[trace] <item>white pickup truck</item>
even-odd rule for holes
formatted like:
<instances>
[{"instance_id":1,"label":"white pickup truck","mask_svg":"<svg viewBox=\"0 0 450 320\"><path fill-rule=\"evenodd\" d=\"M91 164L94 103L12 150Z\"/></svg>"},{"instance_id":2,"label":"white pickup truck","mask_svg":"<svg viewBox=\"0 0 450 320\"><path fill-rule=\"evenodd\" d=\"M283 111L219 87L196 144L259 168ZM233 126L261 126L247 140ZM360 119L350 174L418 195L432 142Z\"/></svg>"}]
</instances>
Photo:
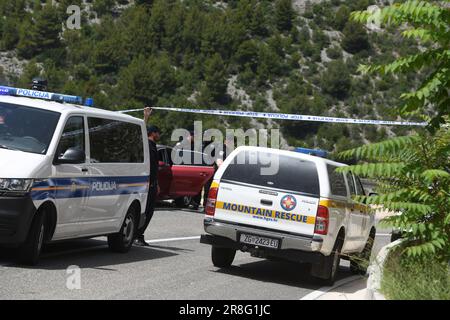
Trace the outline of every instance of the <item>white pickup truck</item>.
<instances>
[{"instance_id":1,"label":"white pickup truck","mask_svg":"<svg viewBox=\"0 0 450 320\"><path fill-rule=\"evenodd\" d=\"M337 173L335 169L345 165L330 160L289 151L255 147L239 147L226 159L215 175L208 197L205 213L204 226L206 233L201 238L201 243L212 245L212 261L215 266L225 268L232 264L236 251L250 252L252 256L271 259L280 259L311 264L311 274L325 284L330 285L334 283L341 258L350 259L352 272L365 274L366 270L361 260L369 260L375 235L374 215L367 207L352 201L352 195L365 194L360 179L351 173Z\"/></svg>"}]
</instances>

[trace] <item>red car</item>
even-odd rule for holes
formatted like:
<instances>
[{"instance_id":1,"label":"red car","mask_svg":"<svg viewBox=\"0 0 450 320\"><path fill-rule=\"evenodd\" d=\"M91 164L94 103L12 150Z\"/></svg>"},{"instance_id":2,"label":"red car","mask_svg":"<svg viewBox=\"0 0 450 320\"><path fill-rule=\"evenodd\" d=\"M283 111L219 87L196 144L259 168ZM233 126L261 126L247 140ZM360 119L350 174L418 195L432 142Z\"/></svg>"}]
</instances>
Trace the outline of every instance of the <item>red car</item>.
<instances>
[{"instance_id":1,"label":"red car","mask_svg":"<svg viewBox=\"0 0 450 320\"><path fill-rule=\"evenodd\" d=\"M158 152L159 164L158 181L160 188L160 193L158 196L158 200L163 200L174 199L177 206L182 207L188 206L191 202L193 197L197 195L202 191L203 187L214 175L214 167L203 162L202 164L173 164L171 156L173 148L168 146L160 145L157 146ZM183 150L183 156L188 156L191 160L197 152L187 150ZM199 153L203 158L204 154Z\"/></svg>"}]
</instances>

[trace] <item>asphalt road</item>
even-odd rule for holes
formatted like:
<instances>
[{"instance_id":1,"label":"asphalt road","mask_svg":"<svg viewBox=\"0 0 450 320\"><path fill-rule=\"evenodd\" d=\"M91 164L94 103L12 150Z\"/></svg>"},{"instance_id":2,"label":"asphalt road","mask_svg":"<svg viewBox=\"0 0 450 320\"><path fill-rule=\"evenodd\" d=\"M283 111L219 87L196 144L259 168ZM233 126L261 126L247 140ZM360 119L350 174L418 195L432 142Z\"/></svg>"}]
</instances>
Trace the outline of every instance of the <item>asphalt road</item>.
<instances>
[{"instance_id":1,"label":"asphalt road","mask_svg":"<svg viewBox=\"0 0 450 320\"><path fill-rule=\"evenodd\" d=\"M268 261L250 257L250 255L238 252L232 268L227 271L213 267L210 258L210 247L199 243L199 236L203 231L203 214L188 210L180 210L169 207L161 207L156 211L145 237L152 242L149 248L133 247L129 254L119 254L110 252L104 237L92 239L78 240L50 245L46 248L38 267L26 267L15 264L12 251L0 250L0 299L186 299L216 299L220 300L235 299L241 300L252 299L299 299L320 287L308 274L305 266L289 263ZM79 266L81 275L81 288L69 290L67 286L69 266ZM382 245L388 244L389 238L383 234L377 236L374 250L375 254ZM351 276L347 261L342 261L339 273L339 279Z\"/></svg>"}]
</instances>

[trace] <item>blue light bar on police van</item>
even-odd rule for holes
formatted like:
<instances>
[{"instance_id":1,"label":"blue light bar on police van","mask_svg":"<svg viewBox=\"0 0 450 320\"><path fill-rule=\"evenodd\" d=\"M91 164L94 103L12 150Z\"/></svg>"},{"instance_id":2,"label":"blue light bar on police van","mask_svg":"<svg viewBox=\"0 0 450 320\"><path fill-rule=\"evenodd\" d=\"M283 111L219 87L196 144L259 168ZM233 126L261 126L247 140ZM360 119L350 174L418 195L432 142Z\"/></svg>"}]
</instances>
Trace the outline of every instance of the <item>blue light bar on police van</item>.
<instances>
[{"instance_id":1,"label":"blue light bar on police van","mask_svg":"<svg viewBox=\"0 0 450 320\"><path fill-rule=\"evenodd\" d=\"M328 152L324 150L318 149L312 149L306 148L298 147L293 150L296 152L311 155L320 157L325 158L327 158L328 154Z\"/></svg>"},{"instance_id":2,"label":"blue light bar on police van","mask_svg":"<svg viewBox=\"0 0 450 320\"><path fill-rule=\"evenodd\" d=\"M62 102L75 104L79 104L81 105L83 101L82 97L78 96L65 95L61 94L47 92L34 90L17 88L2 86L0 86L0 95L18 96L25 97L41 99L59 102Z\"/></svg>"}]
</instances>

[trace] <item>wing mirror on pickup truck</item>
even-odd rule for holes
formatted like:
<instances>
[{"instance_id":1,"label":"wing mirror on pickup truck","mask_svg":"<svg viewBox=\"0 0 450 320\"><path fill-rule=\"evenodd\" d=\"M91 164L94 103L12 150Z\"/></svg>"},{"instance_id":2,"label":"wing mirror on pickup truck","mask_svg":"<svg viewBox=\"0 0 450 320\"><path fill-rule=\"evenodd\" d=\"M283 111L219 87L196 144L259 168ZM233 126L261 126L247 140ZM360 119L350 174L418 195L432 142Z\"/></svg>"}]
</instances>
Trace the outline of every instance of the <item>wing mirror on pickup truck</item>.
<instances>
[{"instance_id":1,"label":"wing mirror on pickup truck","mask_svg":"<svg viewBox=\"0 0 450 320\"><path fill-rule=\"evenodd\" d=\"M55 164L80 164L85 162L86 160L86 155L84 151L78 148L68 148L64 153L64 154L56 159Z\"/></svg>"}]
</instances>

